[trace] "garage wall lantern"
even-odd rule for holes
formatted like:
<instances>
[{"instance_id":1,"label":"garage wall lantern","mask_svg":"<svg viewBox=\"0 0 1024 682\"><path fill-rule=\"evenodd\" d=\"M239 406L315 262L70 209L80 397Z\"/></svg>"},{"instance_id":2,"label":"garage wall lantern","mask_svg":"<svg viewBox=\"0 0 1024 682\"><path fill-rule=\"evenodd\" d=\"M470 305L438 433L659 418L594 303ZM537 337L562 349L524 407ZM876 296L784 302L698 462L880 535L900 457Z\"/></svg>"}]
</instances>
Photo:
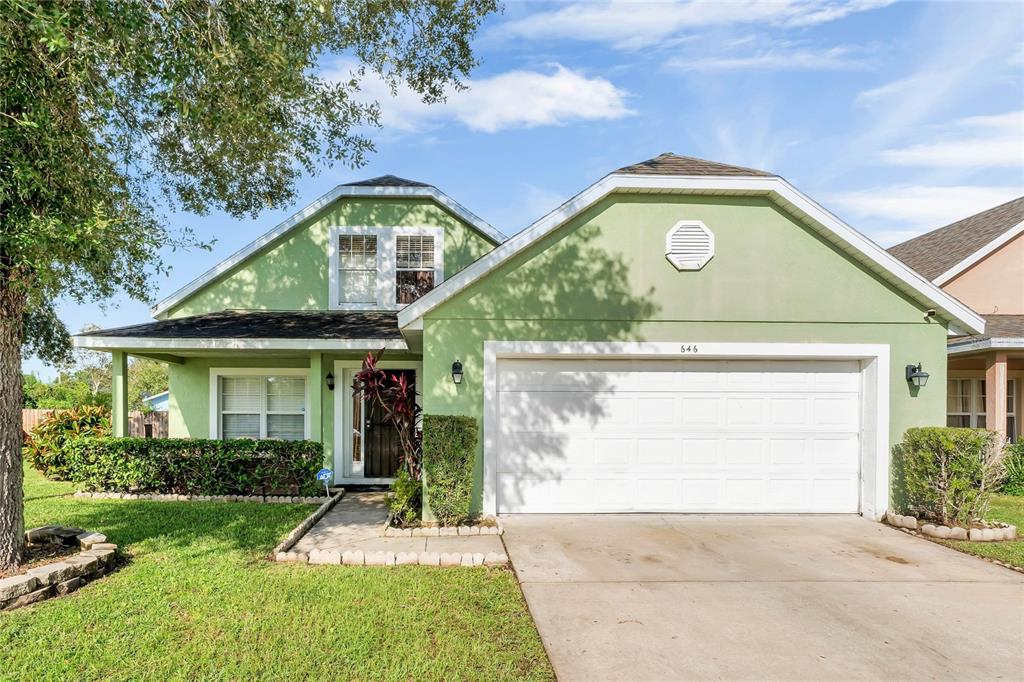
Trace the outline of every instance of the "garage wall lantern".
<instances>
[{"instance_id":1,"label":"garage wall lantern","mask_svg":"<svg viewBox=\"0 0 1024 682\"><path fill-rule=\"evenodd\" d=\"M325 378L327 387L330 391L333 391L335 387L335 378L332 372L328 372Z\"/></svg>"},{"instance_id":2,"label":"garage wall lantern","mask_svg":"<svg viewBox=\"0 0 1024 682\"><path fill-rule=\"evenodd\" d=\"M452 365L451 371L454 384L459 385L462 383L463 375L463 367L462 363L457 359Z\"/></svg>"},{"instance_id":3,"label":"garage wall lantern","mask_svg":"<svg viewBox=\"0 0 1024 682\"><path fill-rule=\"evenodd\" d=\"M923 370L920 362L916 366L912 364L906 366L905 372L906 380L914 386L918 388L926 386L928 379L930 375Z\"/></svg>"}]
</instances>

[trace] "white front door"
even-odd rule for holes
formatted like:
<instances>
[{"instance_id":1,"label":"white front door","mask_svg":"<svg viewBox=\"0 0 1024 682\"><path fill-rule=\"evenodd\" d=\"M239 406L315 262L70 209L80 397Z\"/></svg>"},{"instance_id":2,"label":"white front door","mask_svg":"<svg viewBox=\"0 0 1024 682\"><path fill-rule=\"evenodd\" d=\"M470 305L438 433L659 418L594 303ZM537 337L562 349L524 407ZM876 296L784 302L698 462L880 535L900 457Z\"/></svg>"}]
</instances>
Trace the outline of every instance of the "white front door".
<instances>
[{"instance_id":1,"label":"white front door","mask_svg":"<svg viewBox=\"0 0 1024 682\"><path fill-rule=\"evenodd\" d=\"M498 513L568 513L652 511L681 512L813 512L856 513L860 504L861 370L859 361L789 360L627 360L498 359L497 366L496 503Z\"/></svg>"}]
</instances>

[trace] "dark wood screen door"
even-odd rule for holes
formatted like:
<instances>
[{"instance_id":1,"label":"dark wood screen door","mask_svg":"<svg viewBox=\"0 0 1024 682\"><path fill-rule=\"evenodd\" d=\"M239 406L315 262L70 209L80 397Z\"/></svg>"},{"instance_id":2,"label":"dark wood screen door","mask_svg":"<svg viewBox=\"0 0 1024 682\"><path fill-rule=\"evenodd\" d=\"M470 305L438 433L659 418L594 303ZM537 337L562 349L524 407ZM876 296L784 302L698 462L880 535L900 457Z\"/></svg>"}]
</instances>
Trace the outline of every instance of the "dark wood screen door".
<instances>
[{"instance_id":1,"label":"dark wood screen door","mask_svg":"<svg viewBox=\"0 0 1024 682\"><path fill-rule=\"evenodd\" d=\"M384 420L383 410L377 405L364 403L363 447L364 467L364 478L391 478L397 473L401 460L401 443L394 424ZM389 374L405 375L410 385L414 385L415 375L414 370L386 370Z\"/></svg>"}]
</instances>

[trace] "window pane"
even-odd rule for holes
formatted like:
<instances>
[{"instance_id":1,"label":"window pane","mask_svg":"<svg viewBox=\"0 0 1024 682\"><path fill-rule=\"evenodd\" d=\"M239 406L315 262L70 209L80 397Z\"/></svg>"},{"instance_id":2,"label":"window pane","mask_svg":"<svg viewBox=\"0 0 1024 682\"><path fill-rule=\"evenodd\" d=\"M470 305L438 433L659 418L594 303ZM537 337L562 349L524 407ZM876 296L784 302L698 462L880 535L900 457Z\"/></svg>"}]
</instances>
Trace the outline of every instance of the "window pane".
<instances>
[{"instance_id":1,"label":"window pane","mask_svg":"<svg viewBox=\"0 0 1024 682\"><path fill-rule=\"evenodd\" d=\"M375 235L339 235L338 247L339 257L339 300L344 303L376 303L377 267L377 239Z\"/></svg>"},{"instance_id":2,"label":"window pane","mask_svg":"<svg viewBox=\"0 0 1024 682\"><path fill-rule=\"evenodd\" d=\"M376 270L341 270L339 274L340 284L340 301L348 303L376 303Z\"/></svg>"},{"instance_id":3,"label":"window pane","mask_svg":"<svg viewBox=\"0 0 1024 682\"><path fill-rule=\"evenodd\" d=\"M399 235L396 240L397 266L400 270L406 268L413 269L434 269L434 236L405 236Z\"/></svg>"},{"instance_id":4,"label":"window pane","mask_svg":"<svg viewBox=\"0 0 1024 682\"><path fill-rule=\"evenodd\" d=\"M1007 385L1007 411L1010 415L1015 413L1015 380L1008 380Z\"/></svg>"},{"instance_id":5,"label":"window pane","mask_svg":"<svg viewBox=\"0 0 1024 682\"><path fill-rule=\"evenodd\" d=\"M976 390L975 403L975 412L980 413L986 413L986 398L985 391L986 389L984 380L975 381Z\"/></svg>"},{"instance_id":6,"label":"window pane","mask_svg":"<svg viewBox=\"0 0 1024 682\"><path fill-rule=\"evenodd\" d=\"M411 303L429 291L434 287L434 273L431 269L426 271L397 271L396 276L396 303L405 304Z\"/></svg>"},{"instance_id":7,"label":"window pane","mask_svg":"<svg viewBox=\"0 0 1024 682\"><path fill-rule=\"evenodd\" d=\"M339 235L339 261L340 267L345 268L365 269L376 268L377 236L363 235Z\"/></svg>"},{"instance_id":8,"label":"window pane","mask_svg":"<svg viewBox=\"0 0 1024 682\"><path fill-rule=\"evenodd\" d=\"M1017 442L1017 435L1016 420L1015 416L1008 416L1007 421L1007 437L1010 442L1015 443Z\"/></svg>"},{"instance_id":9,"label":"window pane","mask_svg":"<svg viewBox=\"0 0 1024 682\"><path fill-rule=\"evenodd\" d=\"M267 419L267 437L271 439L288 440L302 440L304 437L304 419L303 415L268 414Z\"/></svg>"},{"instance_id":10,"label":"window pane","mask_svg":"<svg viewBox=\"0 0 1024 682\"><path fill-rule=\"evenodd\" d=\"M968 390L970 385L969 380L949 379L947 385L947 413L970 412Z\"/></svg>"},{"instance_id":11,"label":"window pane","mask_svg":"<svg viewBox=\"0 0 1024 682\"><path fill-rule=\"evenodd\" d=\"M224 414L222 417L222 436L224 439L247 438L258 439L260 436L260 418L258 414Z\"/></svg>"},{"instance_id":12,"label":"window pane","mask_svg":"<svg viewBox=\"0 0 1024 682\"><path fill-rule=\"evenodd\" d=\"M274 377L266 377L267 387L267 412L284 412L303 413L305 406L305 381L303 377L295 376L288 376Z\"/></svg>"},{"instance_id":13,"label":"window pane","mask_svg":"<svg viewBox=\"0 0 1024 682\"><path fill-rule=\"evenodd\" d=\"M970 427L970 419L969 415L947 415L947 426L952 427L961 427L965 428Z\"/></svg>"},{"instance_id":14,"label":"window pane","mask_svg":"<svg viewBox=\"0 0 1024 682\"><path fill-rule=\"evenodd\" d=\"M222 395L221 404L221 410L228 412L258 412L261 408L261 379L257 377L222 377L221 382Z\"/></svg>"},{"instance_id":15,"label":"window pane","mask_svg":"<svg viewBox=\"0 0 1024 682\"><path fill-rule=\"evenodd\" d=\"M987 418L985 414L977 414L976 417L976 428L983 429L987 428L986 423L987 425Z\"/></svg>"}]
</instances>

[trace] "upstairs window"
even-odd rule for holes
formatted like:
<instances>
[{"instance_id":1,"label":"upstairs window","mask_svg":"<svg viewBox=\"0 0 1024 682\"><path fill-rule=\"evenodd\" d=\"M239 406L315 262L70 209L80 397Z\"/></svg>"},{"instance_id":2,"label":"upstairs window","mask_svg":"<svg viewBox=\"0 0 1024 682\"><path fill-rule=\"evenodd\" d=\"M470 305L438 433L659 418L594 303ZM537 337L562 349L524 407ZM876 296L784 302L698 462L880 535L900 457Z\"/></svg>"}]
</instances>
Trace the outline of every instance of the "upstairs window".
<instances>
[{"instance_id":1,"label":"upstairs window","mask_svg":"<svg viewBox=\"0 0 1024 682\"><path fill-rule=\"evenodd\" d=\"M377 255L378 241L376 235L341 234L338 238L338 265L339 303L344 304L374 304L377 300L377 274L378 270Z\"/></svg>"},{"instance_id":2,"label":"upstairs window","mask_svg":"<svg viewBox=\"0 0 1024 682\"><path fill-rule=\"evenodd\" d=\"M443 282L443 249L444 229L439 227L396 226L392 227L367 226L332 227L329 257L329 308L344 310L396 310L415 301Z\"/></svg>"},{"instance_id":3,"label":"upstairs window","mask_svg":"<svg viewBox=\"0 0 1024 682\"><path fill-rule=\"evenodd\" d=\"M435 286L435 245L433 236L419 235L399 235L396 239L396 302L401 305L412 303Z\"/></svg>"}]
</instances>

